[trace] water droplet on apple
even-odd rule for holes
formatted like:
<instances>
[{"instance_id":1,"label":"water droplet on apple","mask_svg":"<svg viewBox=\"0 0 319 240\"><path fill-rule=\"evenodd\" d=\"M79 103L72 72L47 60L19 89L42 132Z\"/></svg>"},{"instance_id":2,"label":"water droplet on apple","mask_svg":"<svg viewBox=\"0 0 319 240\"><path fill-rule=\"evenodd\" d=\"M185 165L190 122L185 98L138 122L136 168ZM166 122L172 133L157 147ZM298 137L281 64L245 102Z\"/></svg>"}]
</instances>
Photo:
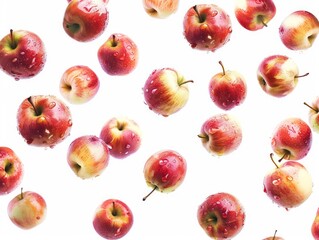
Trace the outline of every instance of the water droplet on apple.
<instances>
[{"instance_id":1,"label":"water droplet on apple","mask_svg":"<svg viewBox=\"0 0 319 240\"><path fill-rule=\"evenodd\" d=\"M208 232L211 232L213 228L211 225L208 225L206 228L207 233Z\"/></svg>"},{"instance_id":2,"label":"water droplet on apple","mask_svg":"<svg viewBox=\"0 0 319 240\"><path fill-rule=\"evenodd\" d=\"M15 58L13 58L12 62L14 63L15 62L19 59Z\"/></svg>"},{"instance_id":3,"label":"water droplet on apple","mask_svg":"<svg viewBox=\"0 0 319 240\"><path fill-rule=\"evenodd\" d=\"M21 53L20 51L20 55L25 55L25 52L23 50Z\"/></svg>"},{"instance_id":4,"label":"water droplet on apple","mask_svg":"<svg viewBox=\"0 0 319 240\"><path fill-rule=\"evenodd\" d=\"M52 109L56 106L56 102L50 102L49 104L49 108Z\"/></svg>"},{"instance_id":5,"label":"water droplet on apple","mask_svg":"<svg viewBox=\"0 0 319 240\"><path fill-rule=\"evenodd\" d=\"M287 180L292 181L293 179L293 177L291 176L287 176Z\"/></svg>"},{"instance_id":6,"label":"water droplet on apple","mask_svg":"<svg viewBox=\"0 0 319 240\"><path fill-rule=\"evenodd\" d=\"M72 120L70 118L68 121L68 125L70 128L73 124Z\"/></svg>"},{"instance_id":7,"label":"water droplet on apple","mask_svg":"<svg viewBox=\"0 0 319 240\"><path fill-rule=\"evenodd\" d=\"M124 147L127 149L128 149L132 146L129 144L128 144Z\"/></svg>"},{"instance_id":8,"label":"water droplet on apple","mask_svg":"<svg viewBox=\"0 0 319 240\"><path fill-rule=\"evenodd\" d=\"M167 182L168 180L169 174L165 174L167 175L163 176L161 180L163 181L161 182Z\"/></svg>"},{"instance_id":9,"label":"water droplet on apple","mask_svg":"<svg viewBox=\"0 0 319 240\"><path fill-rule=\"evenodd\" d=\"M232 33L233 29L232 31L232 27L229 27L228 30L229 33Z\"/></svg>"},{"instance_id":10,"label":"water droplet on apple","mask_svg":"<svg viewBox=\"0 0 319 240\"><path fill-rule=\"evenodd\" d=\"M125 59L126 55L125 52L119 59L122 61Z\"/></svg>"},{"instance_id":11,"label":"water droplet on apple","mask_svg":"<svg viewBox=\"0 0 319 240\"><path fill-rule=\"evenodd\" d=\"M227 214L228 216L227 211L226 211L222 213L222 218L227 218Z\"/></svg>"},{"instance_id":12,"label":"water droplet on apple","mask_svg":"<svg viewBox=\"0 0 319 240\"><path fill-rule=\"evenodd\" d=\"M155 94L157 90L158 89L154 89L150 92L153 94Z\"/></svg>"},{"instance_id":13,"label":"water droplet on apple","mask_svg":"<svg viewBox=\"0 0 319 240\"><path fill-rule=\"evenodd\" d=\"M278 179L274 179L272 182L273 185L279 185L281 183L281 179L279 177Z\"/></svg>"},{"instance_id":14,"label":"water droplet on apple","mask_svg":"<svg viewBox=\"0 0 319 240\"><path fill-rule=\"evenodd\" d=\"M211 17L214 17L218 15L218 11L217 10L213 10L211 13Z\"/></svg>"},{"instance_id":15,"label":"water droplet on apple","mask_svg":"<svg viewBox=\"0 0 319 240\"><path fill-rule=\"evenodd\" d=\"M159 161L159 165L166 165L168 162L168 160L166 159L160 159Z\"/></svg>"},{"instance_id":16,"label":"water droplet on apple","mask_svg":"<svg viewBox=\"0 0 319 240\"><path fill-rule=\"evenodd\" d=\"M281 198L279 196L275 195L272 197L276 200L279 200Z\"/></svg>"},{"instance_id":17,"label":"water droplet on apple","mask_svg":"<svg viewBox=\"0 0 319 240\"><path fill-rule=\"evenodd\" d=\"M118 52L114 52L113 55L115 57L117 57L119 53Z\"/></svg>"}]
</instances>

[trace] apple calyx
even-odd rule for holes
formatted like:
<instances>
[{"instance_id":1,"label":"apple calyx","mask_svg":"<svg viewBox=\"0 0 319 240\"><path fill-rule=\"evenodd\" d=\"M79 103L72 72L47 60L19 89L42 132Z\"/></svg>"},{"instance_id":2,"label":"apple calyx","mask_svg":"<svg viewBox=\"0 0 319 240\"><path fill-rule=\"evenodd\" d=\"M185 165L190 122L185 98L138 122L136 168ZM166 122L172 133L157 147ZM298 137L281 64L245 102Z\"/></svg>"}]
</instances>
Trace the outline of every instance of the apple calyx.
<instances>
[{"instance_id":1,"label":"apple calyx","mask_svg":"<svg viewBox=\"0 0 319 240\"><path fill-rule=\"evenodd\" d=\"M144 196L142 200L145 201L154 191L158 189L158 186L154 186L150 193L148 193L145 197Z\"/></svg>"},{"instance_id":2,"label":"apple calyx","mask_svg":"<svg viewBox=\"0 0 319 240\"><path fill-rule=\"evenodd\" d=\"M309 103L304 102L304 106L305 105L311 109L312 110L316 112L317 114L319 111L319 110L308 104Z\"/></svg>"},{"instance_id":3,"label":"apple calyx","mask_svg":"<svg viewBox=\"0 0 319 240\"><path fill-rule=\"evenodd\" d=\"M197 7L197 5L194 5L193 8L197 15L199 20L199 23L204 23L206 19L206 15L202 14L199 13Z\"/></svg>"},{"instance_id":4,"label":"apple calyx","mask_svg":"<svg viewBox=\"0 0 319 240\"><path fill-rule=\"evenodd\" d=\"M42 114L42 110L36 107L35 106L32 100L32 97L31 96L27 98L28 102L30 103L34 110L36 116L40 116Z\"/></svg>"},{"instance_id":5,"label":"apple calyx","mask_svg":"<svg viewBox=\"0 0 319 240\"><path fill-rule=\"evenodd\" d=\"M10 38L11 40L9 44L12 49L15 49L17 46L18 45L16 41L14 40L13 31L14 30L10 29Z\"/></svg>"},{"instance_id":6,"label":"apple calyx","mask_svg":"<svg viewBox=\"0 0 319 240\"><path fill-rule=\"evenodd\" d=\"M73 24L67 24L66 27L73 33L75 33L79 31L81 27L80 24L76 23L71 23Z\"/></svg>"},{"instance_id":7,"label":"apple calyx","mask_svg":"<svg viewBox=\"0 0 319 240\"><path fill-rule=\"evenodd\" d=\"M257 17L257 21L263 24L264 27L268 27L268 26L264 21L264 16L262 15L258 15Z\"/></svg>"}]
</instances>

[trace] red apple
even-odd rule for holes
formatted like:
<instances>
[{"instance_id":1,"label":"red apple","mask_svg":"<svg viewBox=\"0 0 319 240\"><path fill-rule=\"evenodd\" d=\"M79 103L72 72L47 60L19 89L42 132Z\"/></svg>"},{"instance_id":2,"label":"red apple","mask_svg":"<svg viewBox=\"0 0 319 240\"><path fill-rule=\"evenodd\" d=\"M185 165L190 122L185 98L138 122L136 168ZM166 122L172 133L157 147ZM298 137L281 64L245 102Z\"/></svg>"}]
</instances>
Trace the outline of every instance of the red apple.
<instances>
[{"instance_id":1,"label":"red apple","mask_svg":"<svg viewBox=\"0 0 319 240\"><path fill-rule=\"evenodd\" d=\"M171 150L163 150L155 153L149 157L144 166L144 175L146 182L148 186L152 187L152 191L147 195L143 199L144 202L150 194L156 190L162 192L167 192L165 193L171 192L177 189L181 185L184 180L186 174L187 168L187 163L183 156L181 156L178 152Z\"/></svg>"},{"instance_id":2,"label":"red apple","mask_svg":"<svg viewBox=\"0 0 319 240\"><path fill-rule=\"evenodd\" d=\"M314 218L311 225L311 233L313 237L315 240L319 240L319 207L317 210Z\"/></svg>"},{"instance_id":3,"label":"red apple","mask_svg":"<svg viewBox=\"0 0 319 240\"><path fill-rule=\"evenodd\" d=\"M49 147L53 148L57 144L63 141L70 133L72 125L72 120L70 110L66 104L53 95L34 95L23 100L18 109L17 117L18 127L18 131L28 144L35 146L45 147Z\"/></svg>"},{"instance_id":4,"label":"red apple","mask_svg":"<svg viewBox=\"0 0 319 240\"><path fill-rule=\"evenodd\" d=\"M177 70L170 68L161 68L153 71L146 81L143 88L144 98L146 104L148 105L149 109L156 113L166 117L175 113L182 109L188 101L189 95L189 91L187 83L194 82L191 80L186 80Z\"/></svg>"},{"instance_id":5,"label":"red apple","mask_svg":"<svg viewBox=\"0 0 319 240\"><path fill-rule=\"evenodd\" d=\"M12 149L7 147L0 147L0 195L5 195L10 193L17 188L20 184L22 180L24 173L24 168L23 164L20 159Z\"/></svg>"},{"instance_id":6,"label":"red apple","mask_svg":"<svg viewBox=\"0 0 319 240\"><path fill-rule=\"evenodd\" d=\"M264 240L284 240L282 237L276 236L277 230L276 230L273 236L268 237L263 239Z\"/></svg>"},{"instance_id":7,"label":"red apple","mask_svg":"<svg viewBox=\"0 0 319 240\"><path fill-rule=\"evenodd\" d=\"M116 158L123 159L136 152L140 148L142 137L141 139L142 134L141 130L138 124L133 120L127 117L113 117L106 122L103 126L100 133L100 138L106 143L109 148L110 155Z\"/></svg>"},{"instance_id":8,"label":"red apple","mask_svg":"<svg viewBox=\"0 0 319 240\"><path fill-rule=\"evenodd\" d=\"M179 0L165 0L167 1L159 0L142 0L143 2L143 6L146 13L155 18L166 18L176 12L178 8L179 4Z\"/></svg>"},{"instance_id":9,"label":"red apple","mask_svg":"<svg viewBox=\"0 0 319 240\"><path fill-rule=\"evenodd\" d=\"M246 214L244 209L242 205L238 199L233 195L229 193L223 192L219 192L209 196L202 202L198 208L197 213L197 217L199 224L208 236L214 239L231 239L237 235L243 228L245 221Z\"/></svg>"},{"instance_id":10,"label":"red apple","mask_svg":"<svg viewBox=\"0 0 319 240\"><path fill-rule=\"evenodd\" d=\"M102 0L71 0L67 6L64 13L63 24L63 28L69 37L80 42L85 42L92 41L99 37L105 30L108 24L109 18L109 14L106 7L106 3Z\"/></svg>"},{"instance_id":11,"label":"red apple","mask_svg":"<svg viewBox=\"0 0 319 240\"><path fill-rule=\"evenodd\" d=\"M46 62L46 52L43 41L41 39L38 35L30 31L24 30L15 30L17 31L10 30L10 33L2 38L0 41L0 68L6 73L11 76L15 78L15 80L24 79L33 77L42 71Z\"/></svg>"},{"instance_id":12,"label":"red apple","mask_svg":"<svg viewBox=\"0 0 319 240\"><path fill-rule=\"evenodd\" d=\"M319 133L319 96L317 96L311 104L304 102L305 105L309 107L308 120L308 122L311 128L314 132Z\"/></svg>"},{"instance_id":13,"label":"red apple","mask_svg":"<svg viewBox=\"0 0 319 240\"><path fill-rule=\"evenodd\" d=\"M214 51L220 48L229 41L232 31L232 27L231 20L228 14L220 7L214 4L198 4L188 9L184 17L183 23L184 35L186 39L190 44L193 49L203 50Z\"/></svg>"},{"instance_id":14,"label":"red apple","mask_svg":"<svg viewBox=\"0 0 319 240\"><path fill-rule=\"evenodd\" d=\"M211 79L209 83L209 93L210 97L215 104L220 108L224 110L229 110L243 103L246 97L247 93L247 88L246 81L242 74L236 71L232 70L225 71L224 67L221 61L218 62L222 67L222 72L215 74Z\"/></svg>"},{"instance_id":15,"label":"red apple","mask_svg":"<svg viewBox=\"0 0 319 240\"><path fill-rule=\"evenodd\" d=\"M69 146L67 153L67 160L68 164L75 174L82 179L86 179L96 177L100 175L105 169L108 165L109 161L109 151L108 147L104 141L100 138L96 136L92 135L83 135L73 140Z\"/></svg>"},{"instance_id":16,"label":"red apple","mask_svg":"<svg viewBox=\"0 0 319 240\"><path fill-rule=\"evenodd\" d=\"M123 237L128 234L133 225L134 221L133 213L127 204L120 200L116 199L108 199L103 202L97 209L94 216L93 222L93 226L96 232L102 237L106 239L119 239Z\"/></svg>"},{"instance_id":17,"label":"red apple","mask_svg":"<svg viewBox=\"0 0 319 240\"><path fill-rule=\"evenodd\" d=\"M102 68L107 74L112 75L116 75L120 76L129 74L135 69L138 63L139 55L138 47L135 43L129 36L119 33L115 33L110 36L100 47L98 50L98 60Z\"/></svg>"}]
</instances>

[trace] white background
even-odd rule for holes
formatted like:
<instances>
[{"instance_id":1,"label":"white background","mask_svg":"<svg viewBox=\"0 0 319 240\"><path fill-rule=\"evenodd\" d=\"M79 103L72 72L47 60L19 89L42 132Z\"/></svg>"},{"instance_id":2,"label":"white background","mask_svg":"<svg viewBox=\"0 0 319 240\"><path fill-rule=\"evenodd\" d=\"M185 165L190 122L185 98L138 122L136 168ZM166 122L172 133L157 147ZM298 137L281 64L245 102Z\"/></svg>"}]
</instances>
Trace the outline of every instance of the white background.
<instances>
[{"instance_id":1,"label":"white background","mask_svg":"<svg viewBox=\"0 0 319 240\"><path fill-rule=\"evenodd\" d=\"M88 43L79 43L69 37L63 30L62 22L67 0L46 1L40 0L2 0L0 11L0 36L5 36L11 30L23 29L33 31L41 37L45 44L47 52L47 61L44 70L34 78L17 81L0 71L0 145L12 148L24 163L25 173L21 186L11 193L0 198L0 238L6 240L29 239L36 240L64 238L75 239L101 239L92 228L92 220L95 209L103 201L109 198L118 198L129 205L134 215L134 224L130 232L123 239L141 240L174 239L210 239L199 226L196 216L197 207L208 195L223 191L235 195L242 203L246 212L245 226L236 239L261 239L272 235L277 228L279 235L289 240L300 239L312 239L310 228L319 204L319 165L318 134L313 133L313 145L308 155L299 161L307 167L313 178L313 193L304 204L288 211L273 204L263 191L263 176L274 167L269 157L271 151L270 140L274 128L279 121L292 116L308 120L308 108L303 105L304 101L310 102L318 95L319 87L319 39L306 51L291 51L284 47L279 38L278 28L282 20L291 12L297 10L308 10L316 14L315 10L319 9L319 1L275 1L278 12L267 28L256 32L250 32L241 27L235 18L233 1L197 1L193 0L181 1L177 12L166 19L153 19L145 13L141 1L110 0L108 5L109 23L104 33L97 39ZM73 125L70 136L63 142L52 149L46 149L28 146L17 132L16 112L23 99L36 94L52 94L62 98L58 89L60 78L66 69L76 64L88 65L98 74L101 84L98 94L89 102L83 105L69 105L73 118ZM112 158L102 175L94 179L83 180L75 176L66 163L66 152L70 142L81 135L92 134L98 135L103 125L108 119L118 115L125 115L135 120L143 130L143 140L140 150L126 159L120 160ZM210 155L202 146L197 136L204 120L223 111L215 106L208 96L208 82L213 75L221 71L219 60L223 61L225 68L239 71L245 76L249 92L244 103L228 112L240 120L243 132L243 142L237 150L229 155L217 158ZM214 53L192 49L184 38L182 24L184 15L189 8L199 3L215 3L228 12L232 21L233 31L229 42ZM188 79L194 80L194 84L189 84L190 96L187 105L179 112L166 118L152 113L144 103L142 88L147 78L153 70L161 67L174 67ZM162 149L176 150L187 159L188 169L184 183L174 192L166 194L155 191L144 203L141 198L151 190L144 181L143 170L144 163L150 155ZM300 80L295 90L284 98L275 98L262 92L256 77L257 68L262 59L273 54L284 54L293 58L299 66L301 74L309 72L309 76ZM123 77L112 77L103 72L98 62L97 51L110 35L116 32L124 33L131 37L139 47L140 59L135 72ZM8 218L6 209L9 201L20 192L20 187L40 193L47 201L48 208L47 217L42 224L32 230L22 230L13 225Z\"/></svg>"}]
</instances>

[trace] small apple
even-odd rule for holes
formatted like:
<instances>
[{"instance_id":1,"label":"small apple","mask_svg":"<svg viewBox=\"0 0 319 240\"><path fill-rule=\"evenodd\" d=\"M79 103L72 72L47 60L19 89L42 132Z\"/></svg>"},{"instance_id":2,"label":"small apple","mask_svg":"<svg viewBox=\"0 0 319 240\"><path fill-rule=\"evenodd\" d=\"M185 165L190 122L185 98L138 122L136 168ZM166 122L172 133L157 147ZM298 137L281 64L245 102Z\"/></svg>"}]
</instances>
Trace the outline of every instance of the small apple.
<instances>
[{"instance_id":1,"label":"small apple","mask_svg":"<svg viewBox=\"0 0 319 240\"><path fill-rule=\"evenodd\" d=\"M146 13L155 18L166 18L176 12L178 8L179 4L179 0L165 0L167 1L159 0L142 0L143 2L143 6Z\"/></svg>"},{"instance_id":2,"label":"small apple","mask_svg":"<svg viewBox=\"0 0 319 240\"><path fill-rule=\"evenodd\" d=\"M273 236L268 237L263 239L264 240L284 240L284 238L277 236L276 237L277 231L278 230L276 230Z\"/></svg>"},{"instance_id":3,"label":"small apple","mask_svg":"<svg viewBox=\"0 0 319 240\"><path fill-rule=\"evenodd\" d=\"M315 216L311 225L311 231L312 235L315 240L319 240L319 207L316 212Z\"/></svg>"},{"instance_id":4,"label":"small apple","mask_svg":"<svg viewBox=\"0 0 319 240\"><path fill-rule=\"evenodd\" d=\"M69 36L73 39L80 42L85 42L92 41L99 37L105 30L108 24L109 18L109 14L106 7L106 3L101 0L71 0L67 6L64 13L63 24L63 28L67 34Z\"/></svg>"},{"instance_id":5,"label":"small apple","mask_svg":"<svg viewBox=\"0 0 319 240\"><path fill-rule=\"evenodd\" d=\"M22 180L24 173L24 168L23 164L20 159L12 149L7 147L0 147L0 196L3 195L9 194L19 186Z\"/></svg>"},{"instance_id":6,"label":"small apple","mask_svg":"<svg viewBox=\"0 0 319 240\"><path fill-rule=\"evenodd\" d=\"M183 23L184 35L186 39L192 48L200 50L214 51L220 48L228 42L230 38L232 31L232 27L231 20L228 14L223 9L218 6L214 4L198 4L188 9L184 17Z\"/></svg>"},{"instance_id":7,"label":"small apple","mask_svg":"<svg viewBox=\"0 0 319 240\"><path fill-rule=\"evenodd\" d=\"M142 137L142 133L140 128L138 124L133 120L127 117L113 117L106 122L103 126L100 133L100 138L106 143L109 148L110 155L116 158L123 159L136 152L140 148Z\"/></svg>"},{"instance_id":8,"label":"small apple","mask_svg":"<svg viewBox=\"0 0 319 240\"><path fill-rule=\"evenodd\" d=\"M134 221L133 213L127 204L120 200L116 199L108 199L103 202L96 210L93 221L93 226L96 232L102 237L106 239L119 239L123 237L128 234L133 225Z\"/></svg>"},{"instance_id":9,"label":"small apple","mask_svg":"<svg viewBox=\"0 0 319 240\"><path fill-rule=\"evenodd\" d=\"M238 121L235 117L225 113L221 113L213 116L207 119L202 125L200 132L198 135L205 149L210 153L215 156L220 156L228 154L232 152L237 149L240 145L242 141L242 130L240 125Z\"/></svg>"},{"instance_id":10,"label":"small apple","mask_svg":"<svg viewBox=\"0 0 319 240\"><path fill-rule=\"evenodd\" d=\"M29 229L33 228L37 226L43 222L46 216L47 210L47 205L45 199L39 194L33 191L29 191L23 192L23 189L21 189L21 193L14 197L9 203L7 207L8 216L13 223L17 226L23 229Z\"/></svg>"},{"instance_id":11,"label":"small apple","mask_svg":"<svg viewBox=\"0 0 319 240\"><path fill-rule=\"evenodd\" d=\"M268 23L273 19L276 14L276 6L272 0L261 0L257 1L253 0L235 0L235 16L241 26L248 30L253 31L259 30L267 26Z\"/></svg>"},{"instance_id":12,"label":"small apple","mask_svg":"<svg viewBox=\"0 0 319 240\"><path fill-rule=\"evenodd\" d=\"M146 182L148 186L152 187L152 191L147 195L143 199L144 202L155 190L168 193L173 191L177 189L181 185L184 180L186 174L187 168L187 163L183 156L181 156L178 152L171 150L163 150L155 153L149 157L144 166L144 175Z\"/></svg>"},{"instance_id":13,"label":"small apple","mask_svg":"<svg viewBox=\"0 0 319 240\"><path fill-rule=\"evenodd\" d=\"M143 90L145 102L148 106L150 110L165 117L166 117L175 113L182 109L188 101L189 95L189 91L187 83L194 82L191 80L186 80L177 70L170 68L161 68L153 71L146 81L144 85Z\"/></svg>"},{"instance_id":14,"label":"small apple","mask_svg":"<svg viewBox=\"0 0 319 240\"><path fill-rule=\"evenodd\" d=\"M72 125L72 120L70 111L67 105L55 96L53 95L35 95L24 99L18 108L17 118L18 126L18 131L25 140L27 144L35 146L53 148L57 144L63 141L70 133Z\"/></svg>"},{"instance_id":15,"label":"small apple","mask_svg":"<svg viewBox=\"0 0 319 240\"><path fill-rule=\"evenodd\" d=\"M242 74L236 71L231 70L225 71L224 67L221 61L218 62L222 67L222 72L215 74L211 79L209 83L209 93L210 97L215 104L220 108L224 110L229 110L243 103L246 97L247 93L247 88L246 81Z\"/></svg>"},{"instance_id":16,"label":"small apple","mask_svg":"<svg viewBox=\"0 0 319 240\"><path fill-rule=\"evenodd\" d=\"M288 57L284 55L272 55L267 57L262 60L258 67L257 73L257 77L259 84L264 92L275 97L283 97L287 95L292 92L295 88L298 82L299 78L304 77L308 75L308 73L303 75L299 75L299 69L297 65L292 58Z\"/></svg>"},{"instance_id":17,"label":"small apple","mask_svg":"<svg viewBox=\"0 0 319 240\"><path fill-rule=\"evenodd\" d=\"M319 32L319 21L315 15L308 11L298 10L291 13L284 19L280 25L279 30L280 38L282 42L288 49L295 50L302 50L310 48L313 44Z\"/></svg>"},{"instance_id":18,"label":"small apple","mask_svg":"<svg viewBox=\"0 0 319 240\"><path fill-rule=\"evenodd\" d=\"M319 133L319 96L314 99L314 101L310 104L304 102L305 105L309 107L308 119L308 123L309 123L311 128L314 132Z\"/></svg>"},{"instance_id":19,"label":"small apple","mask_svg":"<svg viewBox=\"0 0 319 240\"><path fill-rule=\"evenodd\" d=\"M68 164L75 174L82 179L86 179L96 177L100 175L105 169L108 165L109 161L109 151L108 147L104 141L100 138L96 136L92 135L83 135L73 140L69 146L67 153L67 160Z\"/></svg>"},{"instance_id":20,"label":"small apple","mask_svg":"<svg viewBox=\"0 0 319 240\"><path fill-rule=\"evenodd\" d=\"M199 224L208 236L214 239L231 239L241 232L243 228L245 221L246 216L245 211L242 205L238 199L233 195L229 193L224 192L220 192L211 195L206 198L199 206L197 212L197 217Z\"/></svg>"},{"instance_id":21,"label":"small apple","mask_svg":"<svg viewBox=\"0 0 319 240\"><path fill-rule=\"evenodd\" d=\"M46 50L43 42L40 37L36 34L30 31L24 30L18 30L14 31L11 29L9 34L3 37L0 41L0 68L6 73L11 76L16 80L29 78L33 77L42 71L45 65L46 61Z\"/></svg>"}]
</instances>

